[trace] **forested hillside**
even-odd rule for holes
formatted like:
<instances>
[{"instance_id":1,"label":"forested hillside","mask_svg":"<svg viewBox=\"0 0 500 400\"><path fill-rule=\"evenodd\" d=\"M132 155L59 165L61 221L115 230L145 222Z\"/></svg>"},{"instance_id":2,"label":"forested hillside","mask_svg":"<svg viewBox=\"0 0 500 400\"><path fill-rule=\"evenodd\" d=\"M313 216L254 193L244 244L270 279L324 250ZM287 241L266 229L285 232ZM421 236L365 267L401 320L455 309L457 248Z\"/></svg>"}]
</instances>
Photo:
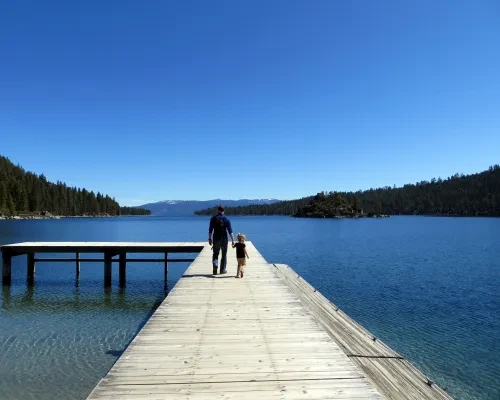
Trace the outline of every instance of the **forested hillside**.
<instances>
[{"instance_id":1,"label":"forested hillside","mask_svg":"<svg viewBox=\"0 0 500 400\"><path fill-rule=\"evenodd\" d=\"M215 207L220 204L223 204L228 207L234 207L252 204L270 204L280 200L272 199L247 199L233 200L214 199L210 200L165 200L153 203L148 203L141 206L143 208L149 209L154 216L192 216L195 211L202 209Z\"/></svg>"},{"instance_id":2,"label":"forested hillside","mask_svg":"<svg viewBox=\"0 0 500 400\"><path fill-rule=\"evenodd\" d=\"M232 208L226 208L226 213L232 215L284 215L305 216L338 215L339 207L344 207L338 202L344 202L353 210L360 210L363 214L412 215L474 216L500 216L500 165L494 165L484 172L468 175L461 175L457 174L444 180L440 179L434 179L413 184L407 184L400 188L390 187L354 192L337 192L323 193L297 200L285 201L263 206L255 205ZM214 213L212 209L200 210L197 214L204 215ZM333 200L338 196L338 201Z\"/></svg>"},{"instance_id":3,"label":"forested hillside","mask_svg":"<svg viewBox=\"0 0 500 400\"><path fill-rule=\"evenodd\" d=\"M151 211L147 209L140 207L136 207L120 206L120 215L150 215Z\"/></svg>"},{"instance_id":4,"label":"forested hillside","mask_svg":"<svg viewBox=\"0 0 500 400\"><path fill-rule=\"evenodd\" d=\"M281 201L271 204L259 205L253 204L245 206L233 207L227 206L223 203L225 206L226 214L235 215L295 215L298 211L312 200L313 196L302 198L303 199L285 201ZM206 208L195 212L195 215L211 215L216 213L216 207Z\"/></svg>"},{"instance_id":5,"label":"forested hillside","mask_svg":"<svg viewBox=\"0 0 500 400\"><path fill-rule=\"evenodd\" d=\"M26 172L22 167L14 165L8 158L0 156L0 214L13 215L45 211L59 216L98 215L106 214L115 216L128 214L141 215L150 214L148 210L136 208L122 207L112 198L107 195L73 187L69 187L63 182L54 183L47 181L44 175L37 175L31 172Z\"/></svg>"}]
</instances>

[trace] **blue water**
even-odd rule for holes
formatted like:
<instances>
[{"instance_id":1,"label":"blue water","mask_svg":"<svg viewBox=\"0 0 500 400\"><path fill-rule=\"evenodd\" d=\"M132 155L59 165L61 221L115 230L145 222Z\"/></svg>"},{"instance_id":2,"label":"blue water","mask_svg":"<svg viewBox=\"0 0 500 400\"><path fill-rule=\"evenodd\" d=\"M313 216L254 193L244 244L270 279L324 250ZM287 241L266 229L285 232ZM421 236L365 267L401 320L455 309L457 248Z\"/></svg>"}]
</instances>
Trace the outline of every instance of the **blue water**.
<instances>
[{"instance_id":1,"label":"blue water","mask_svg":"<svg viewBox=\"0 0 500 400\"><path fill-rule=\"evenodd\" d=\"M457 399L500 399L500 219L464 218L399 217L371 220L333 220L297 219L282 217L236 217L232 219L234 229L245 233L269 262L289 264L314 286L356 320L407 358ZM103 290L103 270L101 264L82 264L80 283L76 286L74 264L37 264L36 286L31 289L26 286L26 262L22 256L13 263L13 286L2 290L0 305L0 398L25 399L84 399L107 371L164 296L163 269L159 264L129 264L127 271L128 288L119 290L115 273L112 290ZM199 241L206 238L208 219L200 217L184 218L129 217L112 219L75 219L36 221L0 221L0 244L27 241ZM171 288L186 268L187 264L171 264L168 283Z\"/></svg>"}]
</instances>

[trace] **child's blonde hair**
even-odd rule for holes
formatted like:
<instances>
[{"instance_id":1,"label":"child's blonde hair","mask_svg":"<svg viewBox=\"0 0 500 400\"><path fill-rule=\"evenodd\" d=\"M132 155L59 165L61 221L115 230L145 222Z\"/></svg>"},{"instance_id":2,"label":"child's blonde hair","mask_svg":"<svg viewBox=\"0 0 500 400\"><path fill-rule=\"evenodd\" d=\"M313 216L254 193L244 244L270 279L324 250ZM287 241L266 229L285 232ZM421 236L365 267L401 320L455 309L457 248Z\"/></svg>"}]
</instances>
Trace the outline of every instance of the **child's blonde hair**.
<instances>
[{"instance_id":1,"label":"child's blonde hair","mask_svg":"<svg viewBox=\"0 0 500 400\"><path fill-rule=\"evenodd\" d=\"M237 236L238 241L240 241L240 238L243 242L244 241L246 240L246 236L244 234L240 233L238 233Z\"/></svg>"}]
</instances>

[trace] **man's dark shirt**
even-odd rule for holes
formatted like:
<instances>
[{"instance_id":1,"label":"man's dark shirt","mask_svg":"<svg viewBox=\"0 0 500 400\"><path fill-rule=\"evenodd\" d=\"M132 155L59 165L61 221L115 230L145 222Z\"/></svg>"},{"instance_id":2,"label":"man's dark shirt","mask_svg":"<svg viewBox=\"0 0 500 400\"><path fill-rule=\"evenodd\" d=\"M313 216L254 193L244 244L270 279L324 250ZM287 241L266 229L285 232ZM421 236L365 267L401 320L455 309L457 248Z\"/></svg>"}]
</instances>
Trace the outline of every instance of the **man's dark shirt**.
<instances>
[{"instance_id":1,"label":"man's dark shirt","mask_svg":"<svg viewBox=\"0 0 500 400\"><path fill-rule=\"evenodd\" d=\"M230 221L224 214L220 213L210 219L209 231L210 235L213 231L213 240L229 239L228 238L227 233L231 234L233 233ZM216 219L217 219L221 217L224 221L224 231L222 232L216 229L214 229L217 222Z\"/></svg>"},{"instance_id":2,"label":"man's dark shirt","mask_svg":"<svg viewBox=\"0 0 500 400\"><path fill-rule=\"evenodd\" d=\"M238 242L236 243L235 244L236 252L236 256L238 259L243 258L245 258L245 247L246 247L245 243L242 243Z\"/></svg>"}]
</instances>

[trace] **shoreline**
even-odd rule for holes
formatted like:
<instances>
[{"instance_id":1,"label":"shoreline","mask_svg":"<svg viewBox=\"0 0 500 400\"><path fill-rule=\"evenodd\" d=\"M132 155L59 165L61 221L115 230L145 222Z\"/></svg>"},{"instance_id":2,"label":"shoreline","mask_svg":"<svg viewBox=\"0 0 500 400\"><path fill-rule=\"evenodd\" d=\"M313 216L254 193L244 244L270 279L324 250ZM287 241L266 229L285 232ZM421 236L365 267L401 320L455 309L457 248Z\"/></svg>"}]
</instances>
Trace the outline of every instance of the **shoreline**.
<instances>
[{"instance_id":1,"label":"shoreline","mask_svg":"<svg viewBox=\"0 0 500 400\"><path fill-rule=\"evenodd\" d=\"M58 215L54 215L50 213L43 213L38 214L24 214L9 216L4 215L0 215L0 220L57 220L71 218L101 218L120 217L120 215L99 214L93 215L82 215L72 216Z\"/></svg>"},{"instance_id":2,"label":"shoreline","mask_svg":"<svg viewBox=\"0 0 500 400\"><path fill-rule=\"evenodd\" d=\"M323 219L371 219L386 218L390 218L391 216L392 215L378 214L370 215L366 214L352 215L335 215L331 216L323 214L318 214L320 215L295 215L292 217L296 218L300 218Z\"/></svg>"}]
</instances>

